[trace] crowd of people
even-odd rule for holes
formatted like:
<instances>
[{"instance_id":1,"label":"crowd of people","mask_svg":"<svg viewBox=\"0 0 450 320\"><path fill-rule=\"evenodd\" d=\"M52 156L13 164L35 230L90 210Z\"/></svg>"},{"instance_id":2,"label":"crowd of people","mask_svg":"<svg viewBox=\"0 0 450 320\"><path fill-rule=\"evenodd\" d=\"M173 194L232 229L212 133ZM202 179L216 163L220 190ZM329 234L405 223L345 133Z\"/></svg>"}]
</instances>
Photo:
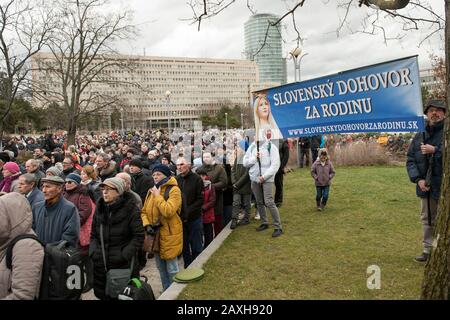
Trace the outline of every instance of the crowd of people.
<instances>
[{"instance_id":1,"label":"crowd of people","mask_svg":"<svg viewBox=\"0 0 450 320\"><path fill-rule=\"evenodd\" d=\"M229 137L216 129L200 133L189 132L185 133L175 132L170 136L163 130L148 132L132 132L77 136L75 145L67 145L65 135L51 134L37 139L22 137L11 138L4 145L0 155L0 199L9 199L9 194L27 200L28 205L25 211L23 201L8 201L8 210L4 210L5 221L14 220L11 213L22 209L24 226L18 235L13 223L0 225L3 240L0 244L1 260L8 249L13 252L9 283L0 283L0 299L36 299L40 283L36 272L21 274L21 263L32 263L28 268L43 269L45 245L64 241L67 245L80 251L86 257L85 269L87 281L84 292L92 288L99 299L117 299L117 294L108 287L109 271L119 269L130 270L130 277L137 277L149 258L154 258L161 278L163 290L168 288L179 270L178 259L182 259L186 269L227 225L232 229L249 224L252 201L257 207L255 218L261 221L258 232L270 228L266 208L271 212L274 228L272 237L279 237L283 232L278 209L283 203L283 180L289 155L288 141L272 141L270 130L265 130L261 141L255 142L243 131L233 130ZM39 243L33 246L34 259L22 255L20 244L33 242L34 235ZM34 285L34 290L25 290L28 295L21 295L21 285ZM146 243L157 236L157 244L148 249ZM16 236L29 236L17 241ZM275 198L272 190L276 187Z\"/></svg>"},{"instance_id":2,"label":"crowd of people","mask_svg":"<svg viewBox=\"0 0 450 320\"><path fill-rule=\"evenodd\" d=\"M92 288L99 299L117 299L117 292L111 288L110 280L116 270L129 270L129 277L138 277L148 260L154 257L164 291L168 288L179 271L178 259L182 259L186 269L226 226L235 229L249 224L252 204L257 208L254 218L261 222L256 231L261 232L273 225L272 238L280 237L283 233L279 209L283 204L283 177L286 172L292 140L272 139L272 130L265 128L256 140L249 131L233 130L226 135L216 129L203 132L173 132L170 136L162 130L77 136L75 145L67 145L65 135L49 134L41 139L11 138L3 146L0 156L0 299L33 299L39 296L41 281L40 275L44 265L47 244L63 242L85 255L86 291ZM417 194L422 200L422 219L424 227L424 251L416 260L422 262L428 259L432 244L432 230L436 215L442 175L442 127L446 109L443 104L436 102L428 105L425 111L429 119L425 135L417 134L409 145L407 167L410 180L417 184ZM298 154L300 167L308 166L316 187L316 205L318 211L323 211L328 203L331 182L336 172L326 147L338 145L332 137L315 136L298 139ZM270 211L271 223L266 211Z\"/></svg>"}]
</instances>

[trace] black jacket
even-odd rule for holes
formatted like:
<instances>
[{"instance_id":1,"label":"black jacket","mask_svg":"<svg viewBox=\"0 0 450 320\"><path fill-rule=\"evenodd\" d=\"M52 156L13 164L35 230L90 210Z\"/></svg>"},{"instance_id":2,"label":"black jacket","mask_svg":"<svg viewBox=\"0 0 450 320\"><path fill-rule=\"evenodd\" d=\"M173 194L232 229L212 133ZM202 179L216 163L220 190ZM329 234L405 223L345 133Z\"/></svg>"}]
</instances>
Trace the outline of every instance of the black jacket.
<instances>
[{"instance_id":1,"label":"black jacket","mask_svg":"<svg viewBox=\"0 0 450 320\"><path fill-rule=\"evenodd\" d=\"M316 135L316 136L312 136L310 141L310 148L313 150L315 150L319 148L321 144L322 135ZM314 158L313 160L315 160Z\"/></svg>"},{"instance_id":2,"label":"black jacket","mask_svg":"<svg viewBox=\"0 0 450 320\"><path fill-rule=\"evenodd\" d=\"M244 167L242 163L243 163L242 156L241 158L235 157L233 166L231 172L231 182L235 187L234 192L238 194L248 195L252 194L251 187L251 183L248 171L248 168Z\"/></svg>"},{"instance_id":3,"label":"black jacket","mask_svg":"<svg viewBox=\"0 0 450 320\"><path fill-rule=\"evenodd\" d=\"M203 198L202 194L203 186L203 181L200 176L196 174L191 171L185 176L178 175L176 178L182 193L182 204L181 217L183 222L189 221L193 221L201 217L202 212Z\"/></svg>"},{"instance_id":4,"label":"black jacket","mask_svg":"<svg viewBox=\"0 0 450 320\"><path fill-rule=\"evenodd\" d=\"M145 203L145 200L149 189L151 189L154 185L154 181L152 177L147 175L145 175L141 170L141 172L134 174L130 175L132 176L132 184L131 189L139 195L142 201L142 203Z\"/></svg>"},{"instance_id":5,"label":"black jacket","mask_svg":"<svg viewBox=\"0 0 450 320\"><path fill-rule=\"evenodd\" d=\"M97 297L101 299L108 298L105 296L106 274L102 253L100 231L100 225L103 224L103 231L105 246L105 252L107 265L107 269L122 269L129 268L133 257L135 257L133 272L133 276L137 276L139 268L137 258L137 253L142 247L144 239L144 230L140 212L135 202L131 193L126 192L113 205L107 205L102 197L99 201L96 208L93 220L91 236L91 242L89 251L94 265L94 292Z\"/></svg>"},{"instance_id":6,"label":"black jacket","mask_svg":"<svg viewBox=\"0 0 450 320\"><path fill-rule=\"evenodd\" d=\"M289 146L287 142L287 140L280 140L281 143L279 147L280 162L280 166L278 172L283 172L283 171L287 164L289 159Z\"/></svg>"},{"instance_id":7,"label":"black jacket","mask_svg":"<svg viewBox=\"0 0 450 320\"><path fill-rule=\"evenodd\" d=\"M302 149L307 150L305 149L310 149L310 138L308 137L301 137L298 141L299 148Z\"/></svg>"},{"instance_id":8,"label":"black jacket","mask_svg":"<svg viewBox=\"0 0 450 320\"><path fill-rule=\"evenodd\" d=\"M432 145L436 147L436 151L433 156L431 182L431 197L434 199L439 199L440 189L443 173L442 161L443 133L444 121L442 121L435 126L431 127L427 124L425 132L425 141L423 141L423 133L419 132L415 136L409 147L407 154L407 161L406 165L410 181L417 184L419 180L426 178L429 162L427 155L423 155L420 149L421 143ZM418 185L416 185L416 192L417 196L423 198L427 197L427 193L421 190Z\"/></svg>"}]
</instances>

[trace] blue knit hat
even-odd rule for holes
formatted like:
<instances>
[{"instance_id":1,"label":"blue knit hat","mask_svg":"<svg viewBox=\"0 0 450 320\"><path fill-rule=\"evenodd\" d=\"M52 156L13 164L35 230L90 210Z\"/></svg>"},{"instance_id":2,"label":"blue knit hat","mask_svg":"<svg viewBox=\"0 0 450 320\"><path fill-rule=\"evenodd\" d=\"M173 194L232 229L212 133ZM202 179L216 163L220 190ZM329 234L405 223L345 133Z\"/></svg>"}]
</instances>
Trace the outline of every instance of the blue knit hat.
<instances>
[{"instance_id":1,"label":"blue knit hat","mask_svg":"<svg viewBox=\"0 0 450 320\"><path fill-rule=\"evenodd\" d=\"M161 164L158 164L153 168L152 173L153 173L157 171L163 173L166 177L170 177L171 176L171 172L169 167L165 165Z\"/></svg>"},{"instance_id":2,"label":"blue knit hat","mask_svg":"<svg viewBox=\"0 0 450 320\"><path fill-rule=\"evenodd\" d=\"M73 173L69 173L71 174L67 175L65 180L68 181L72 181L79 185L81 182L81 176L77 174Z\"/></svg>"}]
</instances>

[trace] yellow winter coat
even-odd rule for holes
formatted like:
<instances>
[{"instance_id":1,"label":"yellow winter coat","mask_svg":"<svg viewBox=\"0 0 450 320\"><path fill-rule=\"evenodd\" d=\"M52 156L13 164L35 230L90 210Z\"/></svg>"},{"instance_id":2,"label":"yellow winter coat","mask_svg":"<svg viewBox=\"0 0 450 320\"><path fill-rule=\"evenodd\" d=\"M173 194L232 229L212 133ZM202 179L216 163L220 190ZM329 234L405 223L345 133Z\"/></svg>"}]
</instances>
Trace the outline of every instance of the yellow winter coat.
<instances>
[{"instance_id":1,"label":"yellow winter coat","mask_svg":"<svg viewBox=\"0 0 450 320\"><path fill-rule=\"evenodd\" d=\"M182 251L183 241L183 231L182 222L178 213L181 211L182 198L180 189L175 178L171 177L165 184L160 187L160 195L156 197L149 191L146 197L141 213L141 215L144 227L157 222L159 217L161 222L160 233L160 258L164 260L172 259L180 255ZM169 192L169 196L167 202L164 198L164 194L166 189L169 185L173 186Z\"/></svg>"}]
</instances>

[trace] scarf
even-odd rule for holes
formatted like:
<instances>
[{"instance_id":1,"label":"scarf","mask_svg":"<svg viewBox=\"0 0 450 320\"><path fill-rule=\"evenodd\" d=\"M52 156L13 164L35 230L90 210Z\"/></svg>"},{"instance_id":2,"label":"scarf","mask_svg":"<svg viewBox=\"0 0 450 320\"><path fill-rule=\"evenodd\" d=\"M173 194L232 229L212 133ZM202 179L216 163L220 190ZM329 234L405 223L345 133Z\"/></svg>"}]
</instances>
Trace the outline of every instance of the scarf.
<instances>
[{"instance_id":1,"label":"scarf","mask_svg":"<svg viewBox=\"0 0 450 320\"><path fill-rule=\"evenodd\" d=\"M7 193L11 192L11 186L13 182L19 178L19 175L14 175L6 177L1 181L0 186L0 192L4 192Z\"/></svg>"},{"instance_id":2,"label":"scarf","mask_svg":"<svg viewBox=\"0 0 450 320\"><path fill-rule=\"evenodd\" d=\"M164 184L169 181L170 177L167 177L163 179L154 185L156 186L154 187L158 188Z\"/></svg>"}]
</instances>

